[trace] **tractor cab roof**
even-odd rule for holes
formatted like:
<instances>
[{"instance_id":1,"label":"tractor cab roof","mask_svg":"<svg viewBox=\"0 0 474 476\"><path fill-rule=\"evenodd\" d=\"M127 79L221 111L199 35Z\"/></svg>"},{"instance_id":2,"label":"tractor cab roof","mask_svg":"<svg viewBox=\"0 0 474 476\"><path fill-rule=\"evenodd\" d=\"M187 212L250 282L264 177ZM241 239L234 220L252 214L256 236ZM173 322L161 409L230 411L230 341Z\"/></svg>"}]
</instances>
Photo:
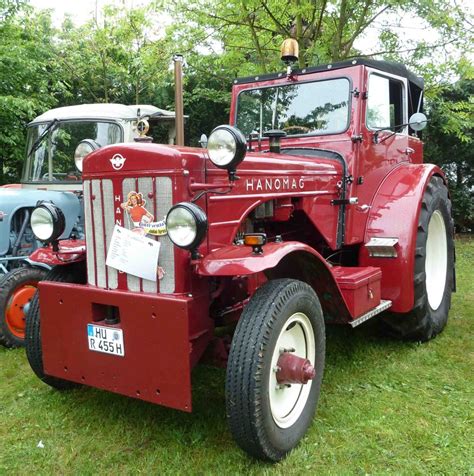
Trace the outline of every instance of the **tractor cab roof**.
<instances>
[{"instance_id":1,"label":"tractor cab roof","mask_svg":"<svg viewBox=\"0 0 474 476\"><path fill-rule=\"evenodd\" d=\"M385 72L406 78L419 89L423 89L424 83L423 78L417 76L406 68L406 66L396 62L382 61L363 58L355 58L348 60L330 64L320 65L299 69L294 69L293 73L297 76L311 73L348 68L355 66L367 66ZM263 81L277 79L284 77L286 73L281 72L277 73L239 78L234 80L234 84L239 84L254 83L257 81Z\"/></svg>"},{"instance_id":2,"label":"tractor cab roof","mask_svg":"<svg viewBox=\"0 0 474 476\"><path fill-rule=\"evenodd\" d=\"M172 111L164 110L151 105L134 105L112 104L99 104L87 104L61 107L49 110L34 119L30 124L49 122L55 119L60 120L68 120L91 119L97 120L101 119L106 120L136 120L139 116L148 116L152 119L157 119L164 120L169 119L174 120L176 114Z\"/></svg>"}]
</instances>

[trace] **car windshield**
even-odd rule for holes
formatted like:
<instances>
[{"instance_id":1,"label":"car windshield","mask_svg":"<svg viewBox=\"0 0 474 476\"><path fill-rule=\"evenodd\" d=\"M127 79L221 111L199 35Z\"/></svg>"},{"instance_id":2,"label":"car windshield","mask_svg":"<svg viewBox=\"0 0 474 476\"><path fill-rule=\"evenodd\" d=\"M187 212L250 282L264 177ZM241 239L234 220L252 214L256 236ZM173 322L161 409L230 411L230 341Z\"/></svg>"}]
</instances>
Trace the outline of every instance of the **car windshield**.
<instances>
[{"instance_id":1,"label":"car windshield","mask_svg":"<svg viewBox=\"0 0 474 476\"><path fill-rule=\"evenodd\" d=\"M333 134L345 131L349 123L349 110L350 84L347 78L336 79L256 89L244 90L238 95L236 125L247 137L251 133L257 133L261 135L267 130L278 129L285 131L289 135L312 135Z\"/></svg>"},{"instance_id":2,"label":"car windshield","mask_svg":"<svg viewBox=\"0 0 474 476\"><path fill-rule=\"evenodd\" d=\"M74 164L74 153L77 146L83 139L91 139L97 142L101 147L122 141L122 131L120 126L115 123L91 121L61 121L51 127L39 143L35 145L36 141L51 123L43 123L30 126L27 133L27 154L32 151L25 162L21 181L28 183L34 182L39 183L63 181L64 182L75 182L81 179L81 174ZM32 152L33 145L38 148Z\"/></svg>"}]
</instances>

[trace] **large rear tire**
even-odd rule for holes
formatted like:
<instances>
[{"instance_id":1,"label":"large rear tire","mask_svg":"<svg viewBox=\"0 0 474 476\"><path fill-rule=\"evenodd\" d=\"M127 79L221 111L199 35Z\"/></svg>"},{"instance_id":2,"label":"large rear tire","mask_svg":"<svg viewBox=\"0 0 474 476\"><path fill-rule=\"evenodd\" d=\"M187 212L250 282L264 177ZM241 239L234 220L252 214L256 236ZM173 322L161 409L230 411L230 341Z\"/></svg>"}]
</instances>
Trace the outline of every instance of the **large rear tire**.
<instances>
[{"instance_id":1,"label":"large rear tire","mask_svg":"<svg viewBox=\"0 0 474 476\"><path fill-rule=\"evenodd\" d=\"M26 311L37 289L38 283L47 275L47 270L36 267L25 266L13 270L6 274L0 281L0 343L6 347L12 348L24 346L26 318Z\"/></svg>"},{"instance_id":2,"label":"large rear tire","mask_svg":"<svg viewBox=\"0 0 474 476\"><path fill-rule=\"evenodd\" d=\"M39 292L36 293L31 302L26 323L25 342L26 352L27 358L31 368L38 378L48 385L59 390L65 390L75 388L80 385L72 382L46 375L44 372L41 340L40 321ZM45 281L85 284L86 280L86 271L84 262L81 262L68 265L58 266L49 271L43 280Z\"/></svg>"},{"instance_id":3,"label":"large rear tire","mask_svg":"<svg viewBox=\"0 0 474 476\"><path fill-rule=\"evenodd\" d=\"M311 287L300 281L289 279L279 279L267 283L256 292L243 312L233 338L227 367L226 388L226 411L231 432L238 445L245 451L256 458L272 461L279 461L296 446L312 422L319 397L324 368L325 354L325 336L323 315L318 298ZM308 359L315 371L314 378L306 383L278 384L276 373L281 370L279 358L286 351L302 359Z\"/></svg>"},{"instance_id":4,"label":"large rear tire","mask_svg":"<svg viewBox=\"0 0 474 476\"><path fill-rule=\"evenodd\" d=\"M437 176L433 176L428 184L422 200L417 233L415 256L414 279L414 307L410 312L403 314L388 314L384 321L390 334L406 340L427 341L439 334L446 327L451 302L454 274L454 257L453 224L451 213L451 202L448 196L448 191L442 179Z\"/></svg>"}]
</instances>

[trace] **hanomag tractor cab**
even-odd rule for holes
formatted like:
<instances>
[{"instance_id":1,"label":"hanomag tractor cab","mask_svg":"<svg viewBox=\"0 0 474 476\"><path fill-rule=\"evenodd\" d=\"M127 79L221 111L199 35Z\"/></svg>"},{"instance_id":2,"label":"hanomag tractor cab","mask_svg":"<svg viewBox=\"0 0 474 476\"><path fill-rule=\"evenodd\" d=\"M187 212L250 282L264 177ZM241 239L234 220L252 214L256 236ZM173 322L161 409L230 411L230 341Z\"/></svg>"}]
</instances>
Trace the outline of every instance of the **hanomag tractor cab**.
<instances>
[{"instance_id":1,"label":"hanomag tractor cab","mask_svg":"<svg viewBox=\"0 0 474 476\"><path fill-rule=\"evenodd\" d=\"M402 66L384 62L352 60L348 62L237 80L233 86L230 126L220 126L211 133L206 150L150 144L122 144L105 147L89 155L84 162L84 195L86 252L67 265L56 268L50 282L40 283L39 298L33 300L27 328L27 354L32 369L44 382L58 389L83 384L191 412L191 370L203 358L226 366L226 411L231 431L239 446L255 457L278 461L299 442L311 423L318 401L325 360L325 322L358 325L370 318L384 320L394 333L409 339L428 340L442 330L447 321L453 278L453 252L451 208L443 172L436 166L422 163L422 144L416 133L427 119L420 116L422 82ZM166 234L149 232L166 215ZM113 163L118 154L121 158L118 171Z\"/></svg>"},{"instance_id":2,"label":"hanomag tractor cab","mask_svg":"<svg viewBox=\"0 0 474 476\"><path fill-rule=\"evenodd\" d=\"M84 243L82 195L82 159L87 153L104 146L121 142L131 142L138 138L144 140L149 124L155 140L165 143L174 143L175 125L174 113L150 105L88 104L52 109L37 117L28 125L26 154L21 183L0 188L0 274L2 278L0 285L0 343L9 346L23 345L25 312L36 289L37 283L58 260L47 250L43 249L41 241L33 234L30 224L31 212L39 201L53 202L62 213L64 220L64 228L59 239L73 238L72 248Z\"/></svg>"}]
</instances>

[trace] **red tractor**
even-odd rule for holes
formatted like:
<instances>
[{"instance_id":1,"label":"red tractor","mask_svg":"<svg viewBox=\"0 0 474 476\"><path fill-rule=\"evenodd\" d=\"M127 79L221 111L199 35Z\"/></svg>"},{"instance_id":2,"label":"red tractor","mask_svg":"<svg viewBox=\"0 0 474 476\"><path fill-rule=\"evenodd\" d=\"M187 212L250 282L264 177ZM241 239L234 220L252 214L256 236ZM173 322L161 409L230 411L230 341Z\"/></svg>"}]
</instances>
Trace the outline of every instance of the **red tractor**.
<instances>
[{"instance_id":1,"label":"red tractor","mask_svg":"<svg viewBox=\"0 0 474 476\"><path fill-rule=\"evenodd\" d=\"M437 166L423 163L423 144L417 135L427 120L421 110L423 81L398 64L367 60L353 61L234 80L229 126L219 126L211 133L206 149L143 143L110 145L90 154L83 163L86 253L62 257L63 265L55 267L32 302L26 331L28 359L34 372L48 385L60 389L83 384L189 412L192 407L191 372L198 362L210 359L226 367L226 410L231 432L238 444L252 456L277 462L294 448L312 422L319 396L325 361L325 325L333 322L354 327L372 318L382 320L392 333L402 338L425 341L442 331L447 321L454 281L453 221L445 175ZM32 215L33 231L42 232L60 253L61 220L55 215L54 206L39 205Z\"/></svg>"}]
</instances>

